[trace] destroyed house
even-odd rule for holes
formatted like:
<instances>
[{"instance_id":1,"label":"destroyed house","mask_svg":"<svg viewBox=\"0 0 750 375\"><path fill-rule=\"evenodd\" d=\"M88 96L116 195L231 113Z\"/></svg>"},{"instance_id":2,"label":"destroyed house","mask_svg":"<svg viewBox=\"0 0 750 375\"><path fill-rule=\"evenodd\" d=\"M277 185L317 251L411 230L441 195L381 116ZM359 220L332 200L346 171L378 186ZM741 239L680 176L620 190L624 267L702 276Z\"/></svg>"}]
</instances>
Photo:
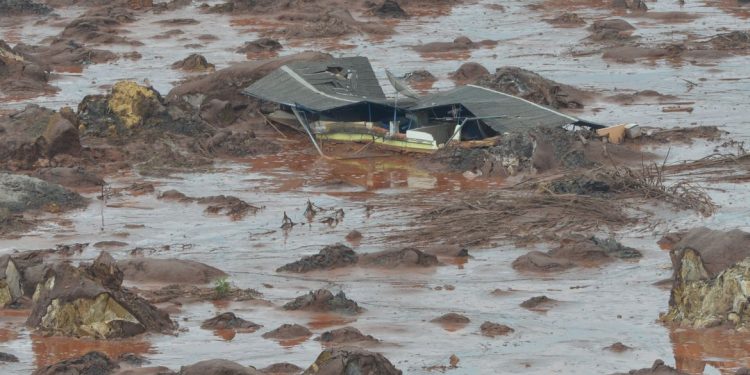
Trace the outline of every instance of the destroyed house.
<instances>
[{"instance_id":1,"label":"destroyed house","mask_svg":"<svg viewBox=\"0 0 750 375\"><path fill-rule=\"evenodd\" d=\"M581 125L595 128L599 126L508 94L473 85L461 86L454 89L423 96L414 93L402 82L388 75L397 91L395 100L386 97L367 57L350 57L311 62L296 62L281 67L243 90L246 95L277 104L280 109L267 115L268 120L307 132L313 140L370 142L402 150L432 152L451 142L485 139L505 133L522 131L537 127L556 127L570 125Z\"/></svg>"}]
</instances>

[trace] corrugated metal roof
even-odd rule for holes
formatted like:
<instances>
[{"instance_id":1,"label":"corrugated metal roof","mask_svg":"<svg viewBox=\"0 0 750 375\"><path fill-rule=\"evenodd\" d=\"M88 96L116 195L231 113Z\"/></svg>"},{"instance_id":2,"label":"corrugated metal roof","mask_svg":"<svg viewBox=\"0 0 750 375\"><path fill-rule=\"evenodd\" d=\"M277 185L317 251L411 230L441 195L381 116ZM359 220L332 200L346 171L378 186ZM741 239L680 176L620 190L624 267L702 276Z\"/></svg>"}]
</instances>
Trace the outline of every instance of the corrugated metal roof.
<instances>
[{"instance_id":1,"label":"corrugated metal roof","mask_svg":"<svg viewBox=\"0 0 750 375\"><path fill-rule=\"evenodd\" d=\"M564 114L547 107L510 95L482 87L472 85L468 85L427 96L419 100L416 104L409 108L410 112L449 105L461 105L471 112L475 117L494 117L481 120L499 133L517 131L527 128L542 126L547 127L555 127L578 123L592 124L582 121L575 117Z\"/></svg>"},{"instance_id":2,"label":"corrugated metal roof","mask_svg":"<svg viewBox=\"0 0 750 375\"><path fill-rule=\"evenodd\" d=\"M385 96L369 61L366 57L349 57L320 62L298 62L286 65L257 81L243 91L245 94L266 100L292 106L298 104L306 108L317 111L324 111L364 102L368 102L389 105Z\"/></svg>"}]
</instances>

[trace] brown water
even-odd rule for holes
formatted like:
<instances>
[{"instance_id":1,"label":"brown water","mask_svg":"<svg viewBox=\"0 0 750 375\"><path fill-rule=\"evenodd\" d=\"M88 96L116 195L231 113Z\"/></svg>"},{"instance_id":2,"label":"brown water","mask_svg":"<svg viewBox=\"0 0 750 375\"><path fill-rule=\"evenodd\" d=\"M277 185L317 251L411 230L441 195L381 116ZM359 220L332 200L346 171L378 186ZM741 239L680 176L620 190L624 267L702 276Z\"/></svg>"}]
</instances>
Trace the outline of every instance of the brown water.
<instances>
[{"instance_id":1,"label":"brown water","mask_svg":"<svg viewBox=\"0 0 750 375\"><path fill-rule=\"evenodd\" d=\"M322 346L311 338L290 343L263 339L259 335L284 323L303 323L316 334L345 323L385 342L376 348L407 374L424 374L428 366L447 365L451 353L462 359L454 374L526 373L531 374L609 373L648 366L657 357L694 374L724 371L749 364L750 336L737 333L668 329L655 321L667 307L669 291L651 285L670 276L668 255L655 242L666 231L704 225L724 229L750 229L749 204L743 186L703 182L722 209L710 218L654 206L654 226L632 228L616 235L627 245L643 250L645 257L636 263L618 262L599 268L582 269L546 276L517 273L509 264L527 251L505 244L473 252L469 262L442 266L433 271L383 271L362 269L302 275L275 274L275 268L343 240L353 228L365 235L356 251L369 252L390 247L383 239L391 230L410 224L408 215L419 208L420 196L454 196L468 189L492 189L499 181L470 181L460 175L426 173L405 158L325 161L303 151L218 165L217 171L156 179L137 176L111 176L107 181L116 187L136 182L154 182L159 192L174 188L190 196L234 195L265 209L238 221L203 215L203 206L160 201L153 195L114 197L104 211L105 227L101 227L101 203L95 199L87 209L66 214L14 240L0 240L0 254L17 249L38 249L71 242L125 241L129 246L111 251L116 258L126 258L131 248L171 246L150 256L196 259L227 271L234 286L259 289L274 306L254 302L200 303L186 306L173 314L185 331L175 336L149 335L135 339L111 342L40 337L23 327L24 313L0 313L0 349L18 355L21 363L2 365L3 373L27 373L33 368L95 349L114 355L126 352L142 353L155 364L175 368L204 359L224 358L259 367L284 360L304 367L312 363ZM744 107L750 87L750 69L745 58L728 58L705 64L682 63L614 64L603 61L598 54L573 58L573 52L596 48L580 42L589 34L583 29L556 29L541 20L554 14L529 10L529 1L505 1L505 12L485 7L492 1L483 1L456 8L442 19L414 18L399 24L396 35L380 41L361 36L334 41L295 41L283 54L308 49L338 50L333 53L369 55L383 83L385 66L399 74L426 67L439 78L435 90L453 86L447 75L465 61L426 59L407 46L465 36L474 40L497 39L498 45L473 51L459 58L478 62L490 68L515 64L559 81L609 94L651 89L694 102L694 113L662 113L660 105L623 106L600 101L578 115L606 123L633 122L656 127L719 125L739 141L750 138ZM145 15L130 28L141 33L146 46L136 47L144 59L86 67L81 73L61 73L59 94L30 101L53 107L76 104L83 96L121 79L147 80L165 94L184 74L164 67L196 50L180 47L191 42L205 44L199 51L220 68L247 57L232 51L244 41L255 39L264 26L242 17L203 14L189 8L159 15ZM695 2L680 8L673 2L649 2L652 11L679 11L699 15L693 20L668 25L649 18L629 18L645 41L662 42L686 37L687 32L707 37L722 28L745 28L747 20L721 2ZM358 317L283 312L277 307L295 297L320 287L343 291L368 311ZM302 213L308 198L321 207L344 208L345 220L334 228L314 221L284 233L278 228L284 211L296 222L305 222ZM265 326L255 333L214 332L198 328L202 321L226 310ZM0 38L34 43L59 32L59 27L23 24L0 27ZM149 38L166 31L152 22L170 18L197 18L200 25L179 27L187 33L168 40ZM711 153L713 146L700 140L691 146L672 145L669 161L692 159ZM466 327L448 330L428 321L447 312L460 312L473 320ZM562 302L546 313L527 311L518 304L536 295L546 295ZM477 334L484 320L507 324L516 330L509 336L490 339ZM413 206L394 206L387 197L397 194L414 194ZM619 354L601 350L619 340L635 350ZM582 8L577 11L586 19L606 17L607 10ZM73 261L92 259L99 251L91 246ZM73 17L83 9L71 8L58 12L65 18ZM218 41L199 42L197 35L216 34ZM0 111L27 103L0 103ZM514 292L497 297L490 293L497 288ZM700 83L690 91L682 79ZM456 290L436 290L436 286L454 285ZM126 53L132 47L112 47ZM654 151L666 155L664 147Z\"/></svg>"}]
</instances>

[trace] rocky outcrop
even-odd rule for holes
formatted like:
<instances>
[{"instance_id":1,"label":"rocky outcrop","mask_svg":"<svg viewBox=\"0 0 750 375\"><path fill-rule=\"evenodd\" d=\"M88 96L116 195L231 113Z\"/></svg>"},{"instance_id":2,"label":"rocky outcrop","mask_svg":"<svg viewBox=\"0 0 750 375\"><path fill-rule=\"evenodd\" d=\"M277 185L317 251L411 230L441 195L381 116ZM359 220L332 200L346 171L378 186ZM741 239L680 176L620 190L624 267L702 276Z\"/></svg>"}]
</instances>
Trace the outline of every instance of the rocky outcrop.
<instances>
[{"instance_id":1,"label":"rocky outcrop","mask_svg":"<svg viewBox=\"0 0 750 375\"><path fill-rule=\"evenodd\" d=\"M722 325L728 325L738 328L750 326L750 291L746 290L746 285L750 279L750 233L734 230L728 232L703 228L697 228L687 233L675 244L670 252L673 268L672 286L668 313L661 318L666 321L701 328Z\"/></svg>"},{"instance_id":2,"label":"rocky outcrop","mask_svg":"<svg viewBox=\"0 0 750 375\"><path fill-rule=\"evenodd\" d=\"M0 117L0 165L4 165L9 168L20 169L29 169L37 165L43 164L48 165L50 160L59 155L78 156L81 152L81 147L78 130L70 121L57 112L34 105L29 105L24 109L5 117Z\"/></svg>"},{"instance_id":3,"label":"rocky outcrop","mask_svg":"<svg viewBox=\"0 0 750 375\"><path fill-rule=\"evenodd\" d=\"M298 297L282 307L286 310L323 312L333 312L352 315L360 313L364 311L358 304L352 300L347 298L343 291L340 292L335 295L327 289L321 289L316 291L312 291L305 295Z\"/></svg>"},{"instance_id":4,"label":"rocky outcrop","mask_svg":"<svg viewBox=\"0 0 750 375\"><path fill-rule=\"evenodd\" d=\"M217 315L216 317L206 320L201 324L201 328L206 329L216 330L231 329L246 332L253 332L262 327L262 326L238 317L233 312L228 312Z\"/></svg>"},{"instance_id":5,"label":"rocky outcrop","mask_svg":"<svg viewBox=\"0 0 750 375\"><path fill-rule=\"evenodd\" d=\"M13 303L23 296L22 278L22 274L15 262L9 255L0 256L0 308L4 308Z\"/></svg>"},{"instance_id":6,"label":"rocky outcrop","mask_svg":"<svg viewBox=\"0 0 750 375\"><path fill-rule=\"evenodd\" d=\"M117 266L123 271L125 280L137 283L148 283L191 284L205 284L210 283L217 279L228 276L226 273L216 268L196 261L179 259L170 259L143 258L139 259L127 259L118 261Z\"/></svg>"},{"instance_id":7,"label":"rocky outcrop","mask_svg":"<svg viewBox=\"0 0 750 375\"><path fill-rule=\"evenodd\" d=\"M402 371L398 370L387 358L380 354L356 348L337 348L323 351L316 360L302 375L330 375L351 374L374 375L401 375Z\"/></svg>"},{"instance_id":8,"label":"rocky outcrop","mask_svg":"<svg viewBox=\"0 0 750 375\"><path fill-rule=\"evenodd\" d=\"M304 273L319 270L328 270L338 268L351 266L357 263L359 259L358 255L350 248L341 244L325 246L318 254L304 257L301 260L290 263L281 267L276 270L278 272L283 272Z\"/></svg>"},{"instance_id":9,"label":"rocky outcrop","mask_svg":"<svg viewBox=\"0 0 750 375\"><path fill-rule=\"evenodd\" d=\"M187 57L172 64L172 68L186 71L191 72L203 72L212 71L215 69L215 65L208 62L206 58L199 54L192 54Z\"/></svg>"},{"instance_id":10,"label":"rocky outcrop","mask_svg":"<svg viewBox=\"0 0 750 375\"><path fill-rule=\"evenodd\" d=\"M38 285L34 294L32 310L26 325L47 333L79 337L112 338L130 337L145 332L170 333L176 328L176 324L170 320L169 315L159 310L121 285L123 276L112 257L107 252L102 252L92 265L82 265L77 268L65 263L57 264L48 270L42 283Z\"/></svg>"},{"instance_id":11,"label":"rocky outcrop","mask_svg":"<svg viewBox=\"0 0 750 375\"><path fill-rule=\"evenodd\" d=\"M637 250L623 245L612 238L607 239L575 237L571 237L561 241L559 246L547 252L533 251L518 258L513 262L512 266L515 270L538 272L552 272L565 270L579 266L588 267L599 266L617 259L634 259L639 258L643 255Z\"/></svg>"},{"instance_id":12,"label":"rocky outcrop","mask_svg":"<svg viewBox=\"0 0 750 375\"><path fill-rule=\"evenodd\" d=\"M580 89L545 78L534 72L517 67L503 67L497 69L494 74L482 77L474 83L478 85L523 98L534 103L546 105L555 108L583 108L585 103L591 98L591 94Z\"/></svg>"}]
</instances>

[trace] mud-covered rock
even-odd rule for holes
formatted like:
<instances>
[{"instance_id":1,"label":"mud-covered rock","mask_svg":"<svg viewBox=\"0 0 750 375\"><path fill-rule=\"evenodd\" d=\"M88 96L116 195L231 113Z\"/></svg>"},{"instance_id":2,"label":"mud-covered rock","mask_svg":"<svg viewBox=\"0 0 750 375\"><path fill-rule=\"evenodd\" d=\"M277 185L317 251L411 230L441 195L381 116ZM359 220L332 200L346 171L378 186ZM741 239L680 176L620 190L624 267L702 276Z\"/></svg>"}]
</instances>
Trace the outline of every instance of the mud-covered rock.
<instances>
[{"instance_id":1,"label":"mud-covered rock","mask_svg":"<svg viewBox=\"0 0 750 375\"><path fill-rule=\"evenodd\" d=\"M16 52L6 43L0 39L0 98L6 98L21 99L30 98L44 94L50 94L56 92L58 89L48 84L50 75L48 67L36 63L28 60Z\"/></svg>"},{"instance_id":2,"label":"mud-covered rock","mask_svg":"<svg viewBox=\"0 0 750 375\"><path fill-rule=\"evenodd\" d=\"M246 367L232 361L220 359L213 359L199 362L188 366L182 366L178 375L258 375L263 374L252 368Z\"/></svg>"},{"instance_id":3,"label":"mud-covered rock","mask_svg":"<svg viewBox=\"0 0 750 375\"><path fill-rule=\"evenodd\" d=\"M33 177L6 173L0 173L0 210L3 209L7 210L11 213L18 213L30 210L38 210L42 209L54 212L57 212L61 210L82 207L86 201L78 194L68 190L59 185L49 183Z\"/></svg>"},{"instance_id":4,"label":"mud-covered rock","mask_svg":"<svg viewBox=\"0 0 750 375\"><path fill-rule=\"evenodd\" d=\"M552 19L545 20L549 23L557 26L568 27L576 27L585 25L586 21L577 14L573 13L566 12Z\"/></svg>"},{"instance_id":5,"label":"mud-covered rock","mask_svg":"<svg viewBox=\"0 0 750 375\"><path fill-rule=\"evenodd\" d=\"M61 185L70 188L90 188L102 186L104 184L104 180L93 172L88 171L82 167L52 167L48 168L40 168L35 170L32 176L48 182Z\"/></svg>"},{"instance_id":6,"label":"mud-covered rock","mask_svg":"<svg viewBox=\"0 0 750 375\"><path fill-rule=\"evenodd\" d=\"M431 54L464 51L468 51L479 48L483 46L491 46L496 44L497 42L490 40L484 40L479 42L475 42L465 36L456 37L452 42L433 42L425 44L413 46L411 47L416 51L425 54Z\"/></svg>"},{"instance_id":7,"label":"mud-covered rock","mask_svg":"<svg viewBox=\"0 0 750 375\"><path fill-rule=\"evenodd\" d=\"M541 311L545 311L557 305L558 301L543 295L541 296L536 296L524 301L519 305L522 307L530 310Z\"/></svg>"},{"instance_id":8,"label":"mud-covered rock","mask_svg":"<svg viewBox=\"0 0 750 375\"><path fill-rule=\"evenodd\" d=\"M320 289L298 297L282 307L286 310L294 310L320 312L333 312L345 314L357 314L364 311L357 303L352 300L347 298L343 291L340 292L335 295L327 289Z\"/></svg>"},{"instance_id":9,"label":"mud-covered rock","mask_svg":"<svg viewBox=\"0 0 750 375\"><path fill-rule=\"evenodd\" d=\"M517 67L501 67L496 70L494 74L482 77L476 81L477 85L519 97L535 103L549 106L555 108L583 108L585 103L590 99L591 94L580 89L545 78L534 72Z\"/></svg>"},{"instance_id":10,"label":"mud-covered rock","mask_svg":"<svg viewBox=\"0 0 750 375\"><path fill-rule=\"evenodd\" d=\"M212 71L215 69L215 65L208 62L206 58L199 54L192 54L187 57L172 64L172 68L192 72L203 72Z\"/></svg>"},{"instance_id":11,"label":"mud-covered rock","mask_svg":"<svg viewBox=\"0 0 750 375\"><path fill-rule=\"evenodd\" d=\"M32 15L44 15L49 14L53 9L44 4L36 3L30 0L0 0L0 17L7 16Z\"/></svg>"},{"instance_id":12,"label":"mud-covered rock","mask_svg":"<svg viewBox=\"0 0 750 375\"><path fill-rule=\"evenodd\" d=\"M388 18L403 19L409 18L409 16L396 0L385 0L381 1L369 1L364 5L369 8L368 13L375 16L388 19Z\"/></svg>"},{"instance_id":13,"label":"mud-covered rock","mask_svg":"<svg viewBox=\"0 0 750 375\"><path fill-rule=\"evenodd\" d=\"M430 322L442 324L466 324L470 323L470 319L463 315L456 313L448 313L436 318L432 319Z\"/></svg>"},{"instance_id":14,"label":"mud-covered rock","mask_svg":"<svg viewBox=\"0 0 750 375\"><path fill-rule=\"evenodd\" d=\"M69 359L47 366L40 368L33 372L33 375L105 375L111 374L120 367L107 356L100 352L90 352L82 356Z\"/></svg>"},{"instance_id":15,"label":"mud-covered rock","mask_svg":"<svg viewBox=\"0 0 750 375\"><path fill-rule=\"evenodd\" d=\"M105 7L103 8L95 8L83 14L69 23L63 30L58 37L62 39L74 40L79 43L108 44L142 45L143 43L135 41L121 35L120 34L124 25L135 20L134 14L121 7Z\"/></svg>"},{"instance_id":16,"label":"mud-covered rock","mask_svg":"<svg viewBox=\"0 0 750 375\"><path fill-rule=\"evenodd\" d=\"M63 38L56 38L51 41L49 45L31 45L23 43L19 43L14 47L14 51L25 58L24 59L48 70L71 71L79 71L91 64L101 64L117 60L119 58L116 53L103 49L93 48L80 42L71 39Z\"/></svg>"},{"instance_id":17,"label":"mud-covered rock","mask_svg":"<svg viewBox=\"0 0 750 375\"><path fill-rule=\"evenodd\" d=\"M296 339L305 338L312 336L312 332L305 327L298 324L284 324L271 331L265 333L261 336L266 339L285 340L292 340Z\"/></svg>"},{"instance_id":18,"label":"mud-covered rock","mask_svg":"<svg viewBox=\"0 0 750 375\"><path fill-rule=\"evenodd\" d=\"M626 41L632 39L632 35L635 29L631 24L624 20L620 19L605 19L595 21L588 29L591 33L589 39L600 42L609 42Z\"/></svg>"},{"instance_id":19,"label":"mud-covered rock","mask_svg":"<svg viewBox=\"0 0 750 375\"><path fill-rule=\"evenodd\" d=\"M228 276L226 273L216 268L196 261L180 259L171 259L141 258L139 259L125 259L117 262L118 267L123 271L125 280L137 283L148 283L153 282L175 284L205 284L210 283L217 279Z\"/></svg>"},{"instance_id":20,"label":"mud-covered rock","mask_svg":"<svg viewBox=\"0 0 750 375\"><path fill-rule=\"evenodd\" d=\"M8 167L29 169L42 160L51 159L58 155L65 155L78 156L81 151L78 129L58 112L34 105L28 105L25 109L0 118L0 164Z\"/></svg>"},{"instance_id":21,"label":"mud-covered rock","mask_svg":"<svg viewBox=\"0 0 750 375\"><path fill-rule=\"evenodd\" d=\"M582 237L571 237L562 240L559 246L545 253L537 251L533 251L516 259L511 266L516 270L542 272L560 271L579 266L587 267L598 266L612 261L617 258L622 259L635 259L643 256L638 250L623 245L612 238L602 239L595 237L586 238Z\"/></svg>"},{"instance_id":22,"label":"mud-covered rock","mask_svg":"<svg viewBox=\"0 0 750 375\"><path fill-rule=\"evenodd\" d=\"M287 264L277 269L276 272L285 272L304 273L319 270L328 270L338 268L351 266L357 263L359 259L358 255L350 247L340 244L326 246L317 254L304 257L298 261Z\"/></svg>"},{"instance_id":23,"label":"mud-covered rock","mask_svg":"<svg viewBox=\"0 0 750 375\"><path fill-rule=\"evenodd\" d=\"M259 371L264 374L269 375L297 375L302 373L305 370L293 364L283 362L285 363L276 363L261 369Z\"/></svg>"},{"instance_id":24,"label":"mud-covered rock","mask_svg":"<svg viewBox=\"0 0 750 375\"><path fill-rule=\"evenodd\" d=\"M509 326L491 322L487 321L480 326L480 331L482 335L489 337L504 336L514 332L515 330Z\"/></svg>"},{"instance_id":25,"label":"mud-covered rock","mask_svg":"<svg viewBox=\"0 0 750 375\"><path fill-rule=\"evenodd\" d=\"M387 268L408 267L425 267L425 268L438 266L439 262L436 256L422 252L423 251L413 248L406 248L399 250L388 250L379 252L364 254L360 256L359 265L363 267Z\"/></svg>"},{"instance_id":26,"label":"mud-covered rock","mask_svg":"<svg viewBox=\"0 0 750 375\"><path fill-rule=\"evenodd\" d=\"M17 357L14 355L8 353L0 352L0 362L17 362L19 361Z\"/></svg>"},{"instance_id":27,"label":"mud-covered rock","mask_svg":"<svg viewBox=\"0 0 750 375\"><path fill-rule=\"evenodd\" d=\"M668 313L662 318L666 321L701 328L723 325L733 326L739 328L748 326L750 319L750 295L745 286L750 277L750 234L739 230L725 231L697 228L688 232L675 244L670 252L673 268L673 283L670 297Z\"/></svg>"},{"instance_id":28,"label":"mud-covered rock","mask_svg":"<svg viewBox=\"0 0 750 375\"><path fill-rule=\"evenodd\" d=\"M145 332L170 333L176 328L176 324L170 320L169 315L159 310L137 295L121 286L122 275L113 258L107 252L102 252L92 265L83 264L77 268L65 263L57 264L47 271L43 283L39 284L34 294L32 311L26 323L31 327L53 334L81 337L108 338L118 338L129 337Z\"/></svg>"},{"instance_id":29,"label":"mud-covered rock","mask_svg":"<svg viewBox=\"0 0 750 375\"><path fill-rule=\"evenodd\" d=\"M635 11L648 11L648 6L644 0L612 0L611 5L614 8L625 9Z\"/></svg>"},{"instance_id":30,"label":"mud-covered rock","mask_svg":"<svg viewBox=\"0 0 750 375\"><path fill-rule=\"evenodd\" d=\"M355 345L370 345L379 343L380 341L370 335L366 335L357 329L356 328L347 326L322 333L316 340L327 346Z\"/></svg>"},{"instance_id":31,"label":"mud-covered rock","mask_svg":"<svg viewBox=\"0 0 750 375\"><path fill-rule=\"evenodd\" d=\"M10 255L0 256L0 308L4 308L13 303L23 296L22 272Z\"/></svg>"},{"instance_id":32,"label":"mud-covered rock","mask_svg":"<svg viewBox=\"0 0 750 375\"><path fill-rule=\"evenodd\" d=\"M430 72L424 69L420 69L406 74L404 78L405 81L410 84L415 84L427 82L431 83L437 81L437 77L436 77Z\"/></svg>"},{"instance_id":33,"label":"mud-covered rock","mask_svg":"<svg viewBox=\"0 0 750 375\"><path fill-rule=\"evenodd\" d=\"M609 351L617 353L622 353L628 351L633 350L633 348L626 345L621 342L616 342L611 345L604 348L602 349Z\"/></svg>"},{"instance_id":34,"label":"mud-covered rock","mask_svg":"<svg viewBox=\"0 0 750 375\"><path fill-rule=\"evenodd\" d=\"M201 324L201 328L206 329L218 330L225 329L231 329L252 332L262 327L262 326L238 317L233 312L228 312L217 315L216 317L206 320Z\"/></svg>"},{"instance_id":35,"label":"mud-covered rock","mask_svg":"<svg viewBox=\"0 0 750 375\"><path fill-rule=\"evenodd\" d=\"M616 373L611 375L687 375L687 373L678 370L672 367L667 365L661 360L657 359L654 363L651 368L646 368L638 370L631 370L626 373Z\"/></svg>"},{"instance_id":36,"label":"mud-covered rock","mask_svg":"<svg viewBox=\"0 0 750 375\"><path fill-rule=\"evenodd\" d=\"M284 48L279 41L269 38L260 38L255 40L247 42L241 47L236 50L237 53L254 54L270 53L274 53Z\"/></svg>"},{"instance_id":37,"label":"mud-covered rock","mask_svg":"<svg viewBox=\"0 0 750 375\"><path fill-rule=\"evenodd\" d=\"M390 361L381 354L367 351L362 349L354 348L337 348L325 350L321 353L316 360L302 375L335 375L350 374L373 375L401 375L403 371L397 370Z\"/></svg>"}]
</instances>

